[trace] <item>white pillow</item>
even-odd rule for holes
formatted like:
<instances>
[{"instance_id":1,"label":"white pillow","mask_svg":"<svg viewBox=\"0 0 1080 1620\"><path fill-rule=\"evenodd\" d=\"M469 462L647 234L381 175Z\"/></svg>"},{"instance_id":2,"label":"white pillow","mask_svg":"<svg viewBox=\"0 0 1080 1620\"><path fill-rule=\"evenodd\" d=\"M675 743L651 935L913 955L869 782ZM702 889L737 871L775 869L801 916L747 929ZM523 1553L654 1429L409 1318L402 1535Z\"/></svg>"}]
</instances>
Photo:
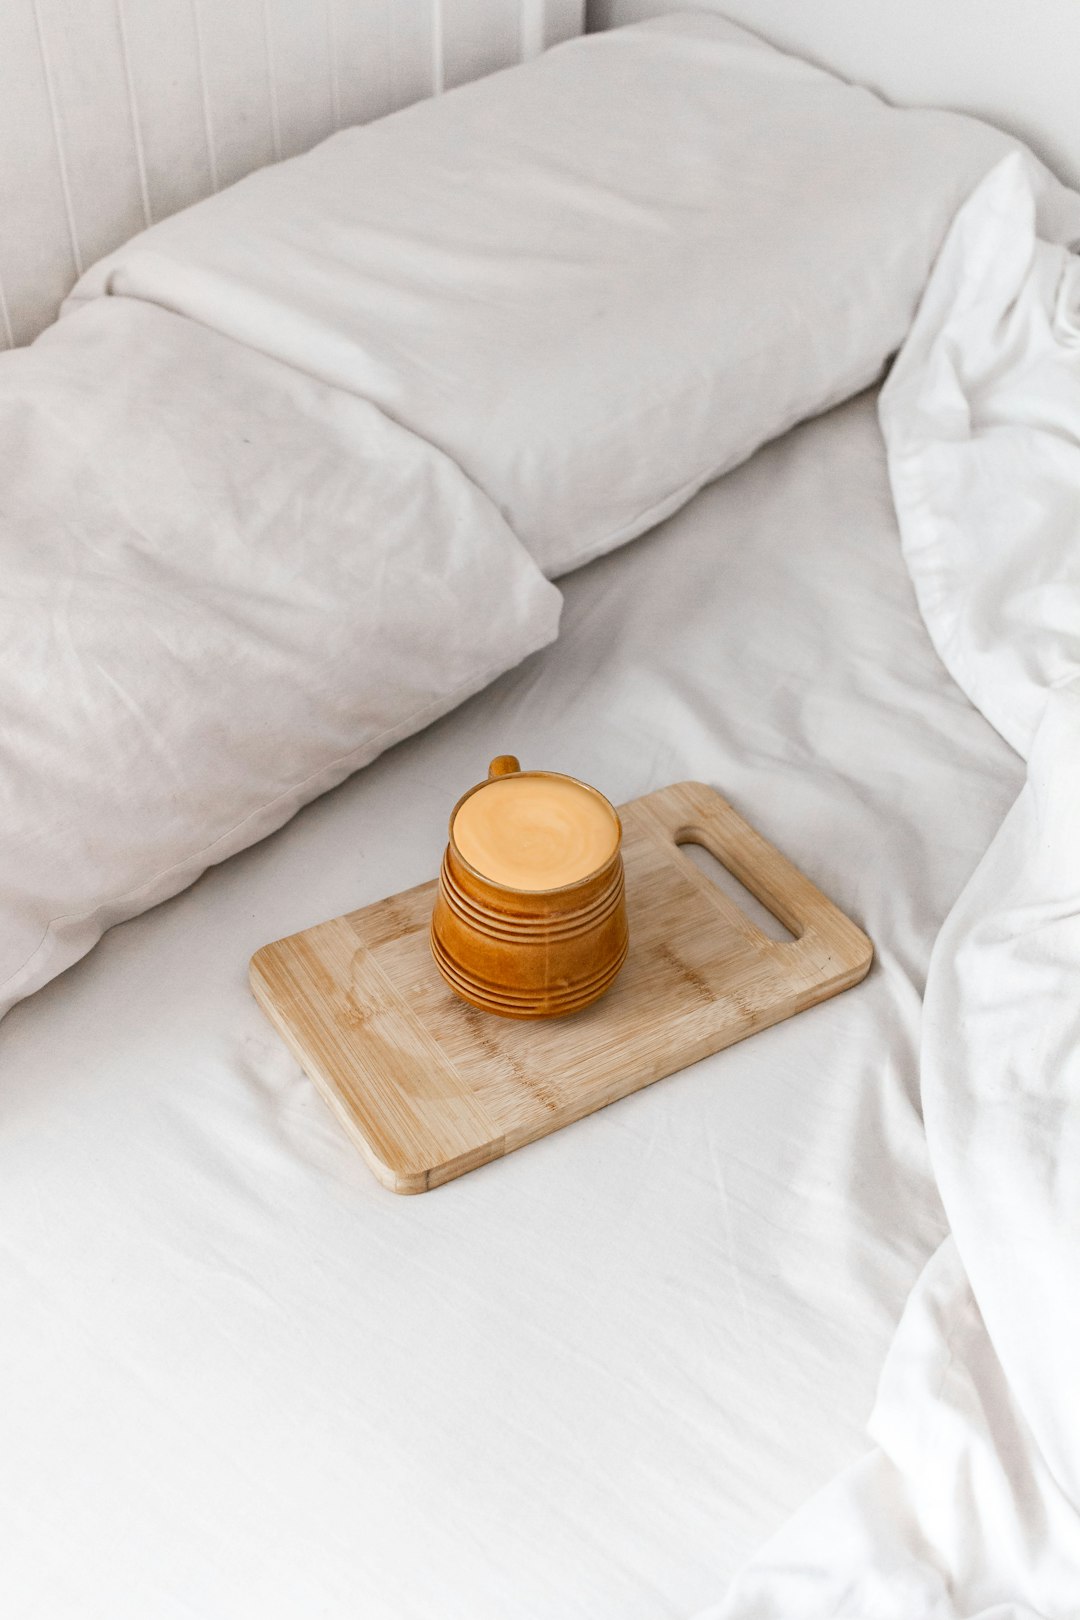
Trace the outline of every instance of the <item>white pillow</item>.
<instances>
[{"instance_id":1,"label":"white pillow","mask_svg":"<svg viewBox=\"0 0 1080 1620\"><path fill-rule=\"evenodd\" d=\"M374 409L150 305L115 300L91 306L0 364L0 1014L88 951L107 927L179 891L207 867L272 831L307 802L555 636L560 600L488 501L449 460Z\"/></svg>"},{"instance_id":2,"label":"white pillow","mask_svg":"<svg viewBox=\"0 0 1080 1620\"><path fill-rule=\"evenodd\" d=\"M904 337L939 244L958 205L1013 142L990 128L952 113L896 110L717 17L680 15L577 40L528 63L330 140L313 152L262 172L140 235L82 278L75 302L110 290L158 302L370 400L448 453L492 498L551 577L641 532L776 433L870 384Z\"/></svg>"}]
</instances>

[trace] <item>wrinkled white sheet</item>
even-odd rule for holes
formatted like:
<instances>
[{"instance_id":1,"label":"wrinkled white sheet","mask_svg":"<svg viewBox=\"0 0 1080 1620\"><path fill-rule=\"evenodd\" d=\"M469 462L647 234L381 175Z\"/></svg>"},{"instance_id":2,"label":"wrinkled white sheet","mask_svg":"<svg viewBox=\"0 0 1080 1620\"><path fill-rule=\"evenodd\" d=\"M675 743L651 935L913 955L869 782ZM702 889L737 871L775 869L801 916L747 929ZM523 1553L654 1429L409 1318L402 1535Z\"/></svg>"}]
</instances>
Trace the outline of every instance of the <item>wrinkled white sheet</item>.
<instances>
[{"instance_id":1,"label":"wrinkled white sheet","mask_svg":"<svg viewBox=\"0 0 1080 1620\"><path fill-rule=\"evenodd\" d=\"M920 1002L932 940L1018 792L1021 763L943 669L922 625L899 548L872 399L862 398L767 449L653 534L568 579L561 641L163 906L112 931L90 956L0 1025L0 1613L37 1620L650 1620L687 1615L717 1597L733 1570L812 1492L861 1455L879 1367L912 1283L945 1232L918 1114ZM264 942L434 873L451 803L505 749L594 780L618 801L688 775L713 782L871 932L878 953L861 987L491 1166L418 1199L398 1199L378 1186L249 996L245 963Z\"/></svg>"},{"instance_id":2,"label":"wrinkled white sheet","mask_svg":"<svg viewBox=\"0 0 1080 1620\"><path fill-rule=\"evenodd\" d=\"M880 404L904 548L930 632L958 681L1029 762L1026 786L936 941L927 985L920 1087L930 1156L951 1231L913 1292L885 1366L870 1431L877 1447L805 1508L743 1572L719 1611L725 1620L915 1620L1031 1620L1080 1614L1080 907L1080 260L1036 235L1034 200L1022 165L1009 159L984 183L957 220Z\"/></svg>"}]
</instances>

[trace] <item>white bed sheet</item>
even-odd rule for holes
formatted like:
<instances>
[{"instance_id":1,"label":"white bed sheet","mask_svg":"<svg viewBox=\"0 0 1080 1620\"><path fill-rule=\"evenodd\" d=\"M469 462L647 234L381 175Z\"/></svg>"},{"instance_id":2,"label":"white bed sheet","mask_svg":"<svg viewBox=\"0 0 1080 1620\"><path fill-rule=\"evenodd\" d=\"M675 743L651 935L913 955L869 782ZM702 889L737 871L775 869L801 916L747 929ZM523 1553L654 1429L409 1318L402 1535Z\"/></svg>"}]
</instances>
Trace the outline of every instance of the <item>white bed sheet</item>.
<instances>
[{"instance_id":1,"label":"white bed sheet","mask_svg":"<svg viewBox=\"0 0 1080 1620\"><path fill-rule=\"evenodd\" d=\"M89 958L9 1016L0 1032L0 1610L26 1620L356 1620L659 1620L714 1602L734 1568L813 1490L861 1453L878 1371L911 1283L944 1231L917 1110L917 1019L932 939L1018 790L1022 764L948 678L923 628L899 549L872 398L864 397L774 444L646 538L568 579L561 641L165 906L112 932ZM432 874L453 799L502 751L592 779L617 801L687 776L711 781L869 931L879 954L865 985L487 1168L420 1198L400 1199L378 1186L248 995L245 962L260 944Z\"/></svg>"}]
</instances>

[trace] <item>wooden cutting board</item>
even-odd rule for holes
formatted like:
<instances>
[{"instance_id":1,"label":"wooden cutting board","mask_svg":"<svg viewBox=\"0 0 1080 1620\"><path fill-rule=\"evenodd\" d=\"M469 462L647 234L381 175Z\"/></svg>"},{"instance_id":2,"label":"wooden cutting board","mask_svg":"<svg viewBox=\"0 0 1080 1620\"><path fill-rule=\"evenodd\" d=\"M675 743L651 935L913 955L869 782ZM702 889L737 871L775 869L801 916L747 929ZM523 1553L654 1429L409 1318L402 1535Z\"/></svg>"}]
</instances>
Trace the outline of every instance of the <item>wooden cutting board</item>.
<instances>
[{"instance_id":1,"label":"wooden cutting board","mask_svg":"<svg viewBox=\"0 0 1080 1620\"><path fill-rule=\"evenodd\" d=\"M486 1163L857 983L867 974L873 955L869 938L709 787L689 781L665 788L621 807L630 933L629 958L612 990L593 1006L564 1018L520 1023L473 1009L448 990L429 954L428 931L436 884L432 881L262 948L251 961L251 984L257 998L383 1184L397 1193L420 1193ZM770 940L678 846L696 842L712 853L797 937L782 943Z\"/></svg>"}]
</instances>

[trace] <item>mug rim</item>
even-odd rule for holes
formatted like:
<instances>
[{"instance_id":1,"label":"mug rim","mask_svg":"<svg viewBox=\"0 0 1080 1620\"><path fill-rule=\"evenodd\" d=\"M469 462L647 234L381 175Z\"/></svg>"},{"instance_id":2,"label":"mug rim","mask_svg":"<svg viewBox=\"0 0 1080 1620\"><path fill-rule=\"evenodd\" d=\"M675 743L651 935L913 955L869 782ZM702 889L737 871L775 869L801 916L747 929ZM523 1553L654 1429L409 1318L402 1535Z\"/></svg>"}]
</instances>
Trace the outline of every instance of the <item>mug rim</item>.
<instances>
[{"instance_id":1,"label":"mug rim","mask_svg":"<svg viewBox=\"0 0 1080 1620\"><path fill-rule=\"evenodd\" d=\"M490 777L476 784L461 795L451 810L448 827L449 843L455 858L469 874L501 893L513 895L553 895L572 892L593 881L621 856L623 828L620 816L612 803L601 790L567 773L537 769L519 770L500 776ZM458 812L468 798L497 782L518 777L535 777L568 781L599 799L613 818L616 834L615 847L607 860L580 878L570 883L541 889L524 889L505 884L487 876L469 862L459 849L454 836L454 825Z\"/></svg>"}]
</instances>

